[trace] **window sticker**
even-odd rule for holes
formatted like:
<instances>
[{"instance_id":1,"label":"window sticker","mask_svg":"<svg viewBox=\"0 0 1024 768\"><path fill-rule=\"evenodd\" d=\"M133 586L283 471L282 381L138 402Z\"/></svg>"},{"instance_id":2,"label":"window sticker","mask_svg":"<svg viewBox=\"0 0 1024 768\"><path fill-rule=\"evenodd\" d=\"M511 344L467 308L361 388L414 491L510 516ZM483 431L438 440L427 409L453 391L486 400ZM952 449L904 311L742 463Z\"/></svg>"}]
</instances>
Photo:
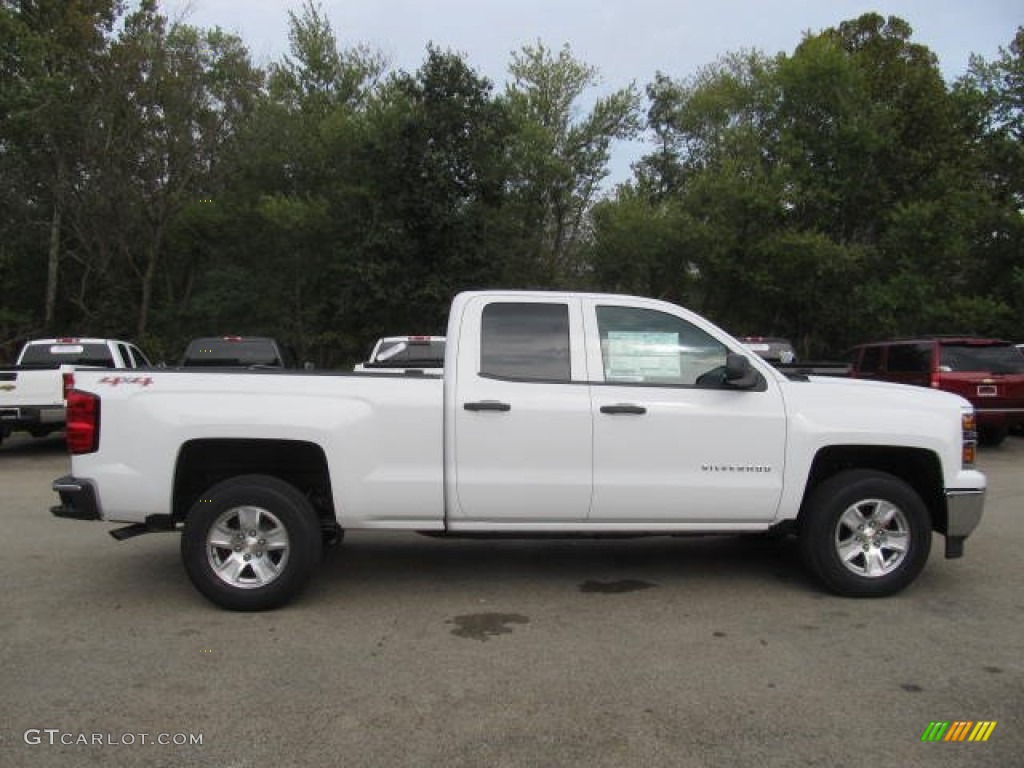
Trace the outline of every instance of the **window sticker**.
<instances>
[{"instance_id":1,"label":"window sticker","mask_svg":"<svg viewBox=\"0 0 1024 768\"><path fill-rule=\"evenodd\" d=\"M679 333L653 332L609 331L607 337L605 372L607 381L630 381L641 382L651 379L678 379L681 373L680 360Z\"/></svg>"},{"instance_id":2,"label":"window sticker","mask_svg":"<svg viewBox=\"0 0 1024 768\"><path fill-rule=\"evenodd\" d=\"M80 354L84 352L84 347L80 345L50 345L49 350L50 354L57 355L67 355Z\"/></svg>"}]
</instances>

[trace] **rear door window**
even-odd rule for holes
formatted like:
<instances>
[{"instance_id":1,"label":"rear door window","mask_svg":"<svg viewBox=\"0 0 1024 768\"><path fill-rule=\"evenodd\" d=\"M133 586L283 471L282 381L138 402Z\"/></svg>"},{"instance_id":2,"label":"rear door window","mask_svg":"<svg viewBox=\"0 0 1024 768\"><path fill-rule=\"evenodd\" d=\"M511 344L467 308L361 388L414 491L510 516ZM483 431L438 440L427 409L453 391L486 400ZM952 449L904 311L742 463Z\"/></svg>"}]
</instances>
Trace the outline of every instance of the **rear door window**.
<instances>
[{"instance_id":1,"label":"rear door window","mask_svg":"<svg viewBox=\"0 0 1024 768\"><path fill-rule=\"evenodd\" d=\"M481 375L505 379L553 382L567 382L571 379L569 314L567 304L497 302L487 305L483 310L481 324Z\"/></svg>"}]
</instances>

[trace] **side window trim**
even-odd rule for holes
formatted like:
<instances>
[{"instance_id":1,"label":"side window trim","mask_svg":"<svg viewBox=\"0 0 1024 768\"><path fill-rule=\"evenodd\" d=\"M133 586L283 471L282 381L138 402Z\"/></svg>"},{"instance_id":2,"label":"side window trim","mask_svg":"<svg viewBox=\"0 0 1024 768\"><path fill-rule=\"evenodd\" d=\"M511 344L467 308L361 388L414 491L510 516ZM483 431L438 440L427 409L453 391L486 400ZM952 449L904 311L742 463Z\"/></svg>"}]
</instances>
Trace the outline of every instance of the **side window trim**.
<instances>
[{"instance_id":1,"label":"side window trim","mask_svg":"<svg viewBox=\"0 0 1024 768\"><path fill-rule=\"evenodd\" d=\"M122 342L116 342L116 347L118 355L121 359L121 362L125 368L132 369L136 367L135 362L129 350L128 345Z\"/></svg>"},{"instance_id":2,"label":"side window trim","mask_svg":"<svg viewBox=\"0 0 1024 768\"><path fill-rule=\"evenodd\" d=\"M147 358L137 346L130 344L129 347L132 355L136 362L135 368L146 367L151 365Z\"/></svg>"}]
</instances>

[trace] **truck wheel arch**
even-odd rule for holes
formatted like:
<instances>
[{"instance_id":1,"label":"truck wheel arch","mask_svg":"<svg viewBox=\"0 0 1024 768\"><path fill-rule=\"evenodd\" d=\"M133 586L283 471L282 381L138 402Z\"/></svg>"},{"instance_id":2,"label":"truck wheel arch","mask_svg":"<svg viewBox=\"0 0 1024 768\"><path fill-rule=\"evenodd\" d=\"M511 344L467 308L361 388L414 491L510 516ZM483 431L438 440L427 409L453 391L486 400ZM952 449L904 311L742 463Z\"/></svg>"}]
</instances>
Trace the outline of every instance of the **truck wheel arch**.
<instances>
[{"instance_id":1,"label":"truck wheel arch","mask_svg":"<svg viewBox=\"0 0 1024 768\"><path fill-rule=\"evenodd\" d=\"M172 517L177 522L184 521L201 495L219 482L241 475L263 475L276 478L290 485L307 498L315 511L325 533L337 530L337 519L326 456L322 447L312 442L266 439L215 438L186 441L180 449L175 466L172 500Z\"/></svg>"},{"instance_id":2,"label":"truck wheel arch","mask_svg":"<svg viewBox=\"0 0 1024 768\"><path fill-rule=\"evenodd\" d=\"M822 448L816 454L810 468L797 521L798 528L802 526L809 511L809 503L818 487L841 472L852 470L873 470L898 478L911 487L922 500L928 512L933 530L944 531L946 522L946 508L941 460L934 452L920 448L860 445L841 445Z\"/></svg>"}]
</instances>

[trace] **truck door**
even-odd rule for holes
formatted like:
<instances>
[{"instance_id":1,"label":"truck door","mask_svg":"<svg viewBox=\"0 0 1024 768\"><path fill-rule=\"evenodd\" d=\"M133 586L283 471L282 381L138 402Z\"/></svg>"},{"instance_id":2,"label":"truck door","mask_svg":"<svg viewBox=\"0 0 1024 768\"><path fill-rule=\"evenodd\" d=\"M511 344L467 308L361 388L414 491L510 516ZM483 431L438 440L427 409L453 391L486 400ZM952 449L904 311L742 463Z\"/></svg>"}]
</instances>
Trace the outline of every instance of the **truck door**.
<instances>
[{"instance_id":1,"label":"truck door","mask_svg":"<svg viewBox=\"0 0 1024 768\"><path fill-rule=\"evenodd\" d=\"M681 309L677 315L652 306L608 306L595 299L585 300L589 368L593 371L594 457L594 493L590 522L648 525L687 523L721 528L721 523L771 520L775 516L782 489L786 430L784 406L776 383L762 374L755 390L738 390L723 382L728 348Z\"/></svg>"},{"instance_id":2,"label":"truck door","mask_svg":"<svg viewBox=\"0 0 1024 768\"><path fill-rule=\"evenodd\" d=\"M592 488L592 419L582 340L582 313L579 299L511 295L506 299L490 295L475 298L466 305L459 333L453 398L445 400L451 410L449 445L449 525L454 529L551 525L587 519Z\"/></svg>"}]
</instances>

